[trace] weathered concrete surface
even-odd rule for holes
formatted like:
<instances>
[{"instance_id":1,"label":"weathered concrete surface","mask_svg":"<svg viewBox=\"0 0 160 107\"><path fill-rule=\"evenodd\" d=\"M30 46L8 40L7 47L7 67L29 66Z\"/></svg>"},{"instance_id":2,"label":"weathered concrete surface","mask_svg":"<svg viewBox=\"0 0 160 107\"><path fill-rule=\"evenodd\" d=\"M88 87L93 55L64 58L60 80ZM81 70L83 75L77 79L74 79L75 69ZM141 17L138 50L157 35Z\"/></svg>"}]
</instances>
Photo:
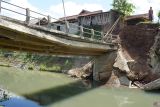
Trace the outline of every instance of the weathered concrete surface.
<instances>
[{"instance_id":1,"label":"weathered concrete surface","mask_svg":"<svg viewBox=\"0 0 160 107\"><path fill-rule=\"evenodd\" d=\"M109 79L106 84L107 87L120 87L121 85L119 78L115 73L113 70Z\"/></svg>"},{"instance_id":2,"label":"weathered concrete surface","mask_svg":"<svg viewBox=\"0 0 160 107\"><path fill-rule=\"evenodd\" d=\"M147 84L143 85L142 89L147 90L160 89L160 79L156 79L158 80L155 80Z\"/></svg>"},{"instance_id":3,"label":"weathered concrete surface","mask_svg":"<svg viewBox=\"0 0 160 107\"><path fill-rule=\"evenodd\" d=\"M66 55L101 55L109 51L116 50L117 48L118 47L114 44L110 43L109 44L94 40L85 38L84 39L79 36L75 35L67 34L63 32L51 29L51 28L44 27L35 25L26 25L25 22L20 21L9 18L2 16L0 16L0 48L16 50L34 52L51 54Z\"/></svg>"},{"instance_id":4,"label":"weathered concrete surface","mask_svg":"<svg viewBox=\"0 0 160 107\"><path fill-rule=\"evenodd\" d=\"M83 78L88 79L92 79L96 81L103 82L107 82L111 76L112 74L113 69L113 65L115 61L116 55L117 57L117 53L116 51L112 51L100 56L94 57L93 60L88 63L84 66L79 68L72 69L67 72L67 74L71 75L73 77Z\"/></svg>"},{"instance_id":5,"label":"weathered concrete surface","mask_svg":"<svg viewBox=\"0 0 160 107\"><path fill-rule=\"evenodd\" d=\"M111 52L109 52L104 55L96 57L94 62L93 69L93 79L97 81L102 81L106 82L110 77L112 73L113 67L114 62L115 64L115 59L117 55L117 52L115 51Z\"/></svg>"},{"instance_id":6,"label":"weathered concrete surface","mask_svg":"<svg viewBox=\"0 0 160 107\"><path fill-rule=\"evenodd\" d=\"M120 35L120 49L119 49L117 57L116 62L114 65L115 68L121 72L126 73L127 77L132 81L138 81L143 84L145 84L160 78L160 76L158 72L160 72L159 63L160 63L159 56L157 53L159 50L159 39L157 39L159 34L157 29L156 26L152 25L153 24L149 25L143 24L145 25L128 26L124 28Z\"/></svg>"}]
</instances>

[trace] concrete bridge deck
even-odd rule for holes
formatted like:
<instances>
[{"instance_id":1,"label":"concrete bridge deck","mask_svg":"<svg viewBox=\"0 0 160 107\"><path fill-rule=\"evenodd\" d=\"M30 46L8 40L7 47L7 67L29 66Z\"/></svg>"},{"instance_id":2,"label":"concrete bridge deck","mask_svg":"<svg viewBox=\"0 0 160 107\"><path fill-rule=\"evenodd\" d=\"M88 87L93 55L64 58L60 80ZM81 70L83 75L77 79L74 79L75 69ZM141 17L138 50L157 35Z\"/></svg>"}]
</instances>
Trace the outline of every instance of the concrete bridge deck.
<instances>
[{"instance_id":1,"label":"concrete bridge deck","mask_svg":"<svg viewBox=\"0 0 160 107\"><path fill-rule=\"evenodd\" d=\"M112 51L117 49L117 45L115 44L109 43L105 43L101 41L97 40L94 40L90 38L86 38L71 34L68 34L64 32L37 25L30 25L25 23L25 21L21 21L13 19L8 17L2 16L0 16L0 48L12 50L24 51L42 53L50 54L67 55L101 55L107 52Z\"/></svg>"},{"instance_id":2,"label":"concrete bridge deck","mask_svg":"<svg viewBox=\"0 0 160 107\"><path fill-rule=\"evenodd\" d=\"M47 54L64 55L77 55L96 56L93 70L93 76L94 80L98 81L105 80L110 76L112 69L116 56L116 51L118 47L117 44L112 43L112 35L108 35L103 32L92 29L87 28L81 25L74 24L70 23L66 20L62 22L62 25L58 24L58 27L62 27L65 29L63 30L57 30L59 29L52 27L58 23L52 22L51 21L56 18L50 17L48 14L47 16L37 12L33 11L28 8L25 8L8 2L4 0L0 0L0 49L5 49L19 51L23 51L39 53ZM21 15L25 17L25 21L16 20L18 19L18 17L10 18L14 16L11 14L9 14L9 17L6 17L6 14L2 16L4 10L12 13ZM48 22L44 25L44 26L40 24L41 19L31 15L36 13L36 14L40 15L45 18L47 17L46 21ZM25 13L22 13L17 11L10 8L5 5L1 5L4 4L4 3L21 9L25 11ZM36 24L31 23L31 19L35 19L38 20L38 25ZM103 40L106 35L108 36L107 37L105 41ZM74 33L71 33L70 30L73 30L74 29ZM74 26L75 27L76 25L77 29L75 31Z\"/></svg>"}]
</instances>

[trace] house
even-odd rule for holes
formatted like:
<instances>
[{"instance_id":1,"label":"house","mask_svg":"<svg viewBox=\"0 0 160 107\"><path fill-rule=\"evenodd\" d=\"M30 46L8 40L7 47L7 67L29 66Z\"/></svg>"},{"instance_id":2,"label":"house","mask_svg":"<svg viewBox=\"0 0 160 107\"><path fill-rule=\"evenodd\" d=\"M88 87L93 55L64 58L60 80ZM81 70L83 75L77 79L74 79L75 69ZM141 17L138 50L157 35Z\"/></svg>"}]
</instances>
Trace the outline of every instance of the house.
<instances>
[{"instance_id":1,"label":"house","mask_svg":"<svg viewBox=\"0 0 160 107\"><path fill-rule=\"evenodd\" d=\"M141 14L128 16L125 17L125 25L135 25L141 22L144 22L149 21L149 17L148 13L144 14Z\"/></svg>"},{"instance_id":2,"label":"house","mask_svg":"<svg viewBox=\"0 0 160 107\"><path fill-rule=\"evenodd\" d=\"M75 34L77 34L80 30L81 29L77 26L82 26L87 28L94 29L100 32L107 32L110 27L111 27L121 14L118 12L114 10L109 10L111 11L104 12L101 10L91 12L91 11L86 10L82 10L79 14L65 17L59 18L60 19L56 22L53 23L57 23L57 25L53 24L53 26L51 26L58 30L63 31L65 31L65 27L67 27L63 24L65 24L65 20L67 20L69 23L69 27L72 29L69 29L69 32Z\"/></svg>"}]
</instances>

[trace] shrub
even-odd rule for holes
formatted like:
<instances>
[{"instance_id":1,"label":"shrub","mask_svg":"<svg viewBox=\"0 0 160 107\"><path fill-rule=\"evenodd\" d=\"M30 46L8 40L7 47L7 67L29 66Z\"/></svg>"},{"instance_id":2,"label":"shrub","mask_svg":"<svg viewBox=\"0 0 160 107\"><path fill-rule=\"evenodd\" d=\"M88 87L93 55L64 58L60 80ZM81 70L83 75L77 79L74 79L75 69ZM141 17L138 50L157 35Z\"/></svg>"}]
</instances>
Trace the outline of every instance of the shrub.
<instances>
[{"instance_id":1,"label":"shrub","mask_svg":"<svg viewBox=\"0 0 160 107\"><path fill-rule=\"evenodd\" d=\"M42 64L41 63L39 70L42 71L48 71L52 72L56 71L54 72L61 71L61 67L58 65L54 65L51 67L47 67L46 65Z\"/></svg>"},{"instance_id":2,"label":"shrub","mask_svg":"<svg viewBox=\"0 0 160 107\"><path fill-rule=\"evenodd\" d=\"M28 70L34 70L35 67L33 63L29 63L28 68Z\"/></svg>"}]
</instances>

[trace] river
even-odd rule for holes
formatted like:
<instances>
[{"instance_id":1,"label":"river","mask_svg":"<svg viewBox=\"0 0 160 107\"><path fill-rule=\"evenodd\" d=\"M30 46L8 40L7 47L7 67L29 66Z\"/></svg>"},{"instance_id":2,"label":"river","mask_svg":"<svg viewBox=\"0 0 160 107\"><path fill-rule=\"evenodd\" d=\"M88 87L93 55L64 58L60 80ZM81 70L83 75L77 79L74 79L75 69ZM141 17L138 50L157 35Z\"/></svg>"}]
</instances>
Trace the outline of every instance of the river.
<instances>
[{"instance_id":1,"label":"river","mask_svg":"<svg viewBox=\"0 0 160 107\"><path fill-rule=\"evenodd\" d=\"M9 94L12 96L8 99L4 100L0 102L0 107L160 107L160 106L157 105L160 103L160 91L148 92L142 91L144 90L134 89L130 89L123 87L119 88L115 88L109 87L103 85L99 85L96 83L91 83L88 81L82 81L77 79L71 78L66 75L58 73L43 72L37 71L32 71L22 70L14 68L0 67L0 87L9 91Z\"/></svg>"}]
</instances>

